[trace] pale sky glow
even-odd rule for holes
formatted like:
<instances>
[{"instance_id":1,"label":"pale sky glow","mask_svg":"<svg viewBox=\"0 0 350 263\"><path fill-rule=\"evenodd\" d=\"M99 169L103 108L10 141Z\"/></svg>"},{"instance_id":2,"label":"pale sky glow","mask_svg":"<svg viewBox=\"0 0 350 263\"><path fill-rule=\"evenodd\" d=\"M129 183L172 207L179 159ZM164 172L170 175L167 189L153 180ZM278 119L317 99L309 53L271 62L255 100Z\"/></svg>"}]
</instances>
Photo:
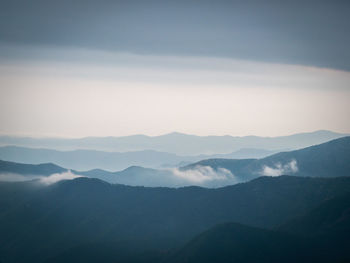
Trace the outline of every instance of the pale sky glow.
<instances>
[{"instance_id":1,"label":"pale sky glow","mask_svg":"<svg viewBox=\"0 0 350 263\"><path fill-rule=\"evenodd\" d=\"M158 135L175 131L200 135L249 135L274 136L314 130L325 129L341 132L350 132L350 125L348 118L350 114L350 72L305 66L276 64L230 59L201 57L155 56L101 52L85 50L63 50L48 49L40 51L52 54L51 58L39 59L28 58L3 61L0 65L0 134L16 135L74 137L97 136L119 136L137 134Z\"/></svg>"}]
</instances>

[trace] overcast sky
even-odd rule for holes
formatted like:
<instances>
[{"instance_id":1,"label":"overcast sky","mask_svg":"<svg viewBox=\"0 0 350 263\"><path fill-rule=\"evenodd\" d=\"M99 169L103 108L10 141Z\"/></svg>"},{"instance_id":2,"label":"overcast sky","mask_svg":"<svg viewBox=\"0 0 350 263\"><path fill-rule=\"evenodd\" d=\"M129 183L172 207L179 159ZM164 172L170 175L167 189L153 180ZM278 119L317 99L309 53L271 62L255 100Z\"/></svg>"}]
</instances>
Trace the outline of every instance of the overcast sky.
<instances>
[{"instance_id":1,"label":"overcast sky","mask_svg":"<svg viewBox=\"0 0 350 263\"><path fill-rule=\"evenodd\" d=\"M350 51L349 17L350 4L346 1L289 1L243 1L65 1L50 1L0 0L0 134L16 135L74 137L95 136L117 136L135 134L157 135L175 131L201 135L255 135L272 136L324 129L342 132L350 132Z\"/></svg>"}]
</instances>

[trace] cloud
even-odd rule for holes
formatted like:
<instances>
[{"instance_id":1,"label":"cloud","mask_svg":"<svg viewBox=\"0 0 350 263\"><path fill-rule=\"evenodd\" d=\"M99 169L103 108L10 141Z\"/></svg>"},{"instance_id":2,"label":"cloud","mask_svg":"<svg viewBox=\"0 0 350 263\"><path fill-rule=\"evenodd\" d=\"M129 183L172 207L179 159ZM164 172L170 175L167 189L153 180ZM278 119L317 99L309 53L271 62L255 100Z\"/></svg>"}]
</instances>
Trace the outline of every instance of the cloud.
<instances>
[{"instance_id":1,"label":"cloud","mask_svg":"<svg viewBox=\"0 0 350 263\"><path fill-rule=\"evenodd\" d=\"M224 168L220 168L214 169L209 166L204 166L198 165L193 168L186 170L181 170L177 168L170 169L170 170L175 178L182 181L187 185L195 185L202 186L215 187L227 185L231 184L236 183L236 179L234 175L228 170Z\"/></svg>"},{"instance_id":2,"label":"cloud","mask_svg":"<svg viewBox=\"0 0 350 263\"><path fill-rule=\"evenodd\" d=\"M31 175L24 175L13 173L0 173L0 181L11 182L15 182L28 181L38 179L40 183L47 185L49 185L57 182L63 180L71 180L79 177L83 177L83 176L72 173L70 169L67 172L52 174L46 177L45 176Z\"/></svg>"},{"instance_id":3,"label":"cloud","mask_svg":"<svg viewBox=\"0 0 350 263\"><path fill-rule=\"evenodd\" d=\"M1 173L0 176L0 181L11 182L15 182L26 181L38 178L38 176L24 176L19 174L13 173Z\"/></svg>"},{"instance_id":4,"label":"cloud","mask_svg":"<svg viewBox=\"0 0 350 263\"><path fill-rule=\"evenodd\" d=\"M47 185L55 183L62 180L71 180L80 177L84 177L80 175L77 175L73 173L69 170L66 172L53 174L49 176L40 178L40 182Z\"/></svg>"},{"instance_id":5,"label":"cloud","mask_svg":"<svg viewBox=\"0 0 350 263\"><path fill-rule=\"evenodd\" d=\"M271 167L264 165L262 170L261 174L267 176L279 176L283 174L292 174L297 172L298 170L297 161L294 159L288 163L283 165L280 163L275 164L273 167Z\"/></svg>"}]
</instances>

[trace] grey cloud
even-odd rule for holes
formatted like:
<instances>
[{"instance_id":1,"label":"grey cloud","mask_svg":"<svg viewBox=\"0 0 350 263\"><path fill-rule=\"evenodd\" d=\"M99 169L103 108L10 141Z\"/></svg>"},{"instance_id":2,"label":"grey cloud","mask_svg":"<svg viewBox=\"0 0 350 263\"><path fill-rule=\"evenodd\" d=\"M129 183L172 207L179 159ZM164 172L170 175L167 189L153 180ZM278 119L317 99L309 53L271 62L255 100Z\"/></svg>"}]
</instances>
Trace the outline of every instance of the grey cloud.
<instances>
[{"instance_id":1,"label":"grey cloud","mask_svg":"<svg viewBox=\"0 0 350 263\"><path fill-rule=\"evenodd\" d=\"M299 4L295 1L284 1L280 4L276 1L159 1L88 1L78 0L46 1L4 0L0 10L0 41L22 45L46 45L78 47L147 54L159 54L212 56L227 57L273 62L312 65L350 70L350 55L347 48L350 44L350 36L347 31L350 25L348 14L350 10L350 3L345 1L308 1ZM16 56L15 52L10 56Z\"/></svg>"}]
</instances>

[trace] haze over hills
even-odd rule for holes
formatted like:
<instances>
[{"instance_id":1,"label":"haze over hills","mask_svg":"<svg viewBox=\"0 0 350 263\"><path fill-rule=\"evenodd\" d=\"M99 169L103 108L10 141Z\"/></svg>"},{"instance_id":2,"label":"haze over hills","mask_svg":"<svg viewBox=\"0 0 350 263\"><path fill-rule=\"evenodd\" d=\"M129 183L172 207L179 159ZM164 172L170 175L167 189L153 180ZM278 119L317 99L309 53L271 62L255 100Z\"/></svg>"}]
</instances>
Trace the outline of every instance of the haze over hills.
<instances>
[{"instance_id":1,"label":"haze over hills","mask_svg":"<svg viewBox=\"0 0 350 263\"><path fill-rule=\"evenodd\" d=\"M224 169L212 169L209 167L198 167L192 170L184 172L176 168L172 169L155 169L136 166L132 166L124 170L115 172L110 172L99 169L95 169L87 171L79 171L66 169L50 163L35 165L9 162L0 160L0 181L26 181L36 179L50 184L62 180L72 179L76 177L84 177L97 178L105 181L111 183L123 184L133 186L158 187L180 187L196 185L206 187L219 187L238 183L238 181L234 178L230 172Z\"/></svg>"},{"instance_id":2,"label":"haze over hills","mask_svg":"<svg viewBox=\"0 0 350 263\"><path fill-rule=\"evenodd\" d=\"M87 173L79 173L91 177L96 177L114 183L120 183L134 185L157 186L168 186L175 187L187 185L199 185L207 187L216 187L244 182L262 176L279 176L285 174L298 176L325 177L350 176L350 137L344 137L321 144L294 151L278 153L261 159L212 159L204 160L176 169L148 169L141 167L131 167L123 171L112 173L107 173L103 171L94 171Z\"/></svg>"},{"instance_id":3,"label":"haze over hills","mask_svg":"<svg viewBox=\"0 0 350 263\"><path fill-rule=\"evenodd\" d=\"M88 170L97 168L111 171L115 171L125 169L131 166L142 166L152 168L158 168L175 167L184 164L192 163L203 159L214 158L234 158L239 159L248 158L259 158L264 157L277 152L260 149L243 149L227 154L204 155L192 156L180 156L175 154L151 150L147 150L132 152L107 152L92 150L56 151L58 150L34 148L28 148L16 146L4 146L0 148L0 159L2 160L14 162L35 164L46 163L54 163L61 166L77 170Z\"/></svg>"},{"instance_id":4,"label":"haze over hills","mask_svg":"<svg viewBox=\"0 0 350 263\"><path fill-rule=\"evenodd\" d=\"M39 148L46 148L60 150L69 150L86 149L102 151L115 151L119 152L134 151L151 150L177 154L178 155L191 155L229 153L245 148L253 148L274 151L278 151L282 149L297 149L317 144L348 135L322 130L308 133L301 133L287 136L273 137L243 136L245 137L223 136L199 136L176 133L172 133L160 136L153 136L137 135L121 137L90 137L75 139L53 138L36 138L22 137L0 136L0 145L5 146L12 145L17 146Z\"/></svg>"},{"instance_id":5,"label":"haze over hills","mask_svg":"<svg viewBox=\"0 0 350 263\"><path fill-rule=\"evenodd\" d=\"M294 151L278 153L261 159L213 159L203 160L180 168L158 169L154 169L137 166L131 166L124 170L115 172L111 172L99 169L95 169L87 171L83 171L71 170L50 164L32 165L0 161L0 174L8 173L17 174L25 177L30 175L45 176L52 174L63 173L63 174L70 173L77 175L101 179L111 183L126 184L126 185L156 187L162 186L171 187L179 187L193 185L208 187L219 187L248 181L261 176L279 176L285 174L300 176L321 177L326 177L349 176L350 166L350 137L344 137L321 144ZM51 173L47 169L43 171L43 167L52 167ZM12 178L7 176L8 179Z\"/></svg>"},{"instance_id":6,"label":"haze over hills","mask_svg":"<svg viewBox=\"0 0 350 263\"><path fill-rule=\"evenodd\" d=\"M0 165L1 173L10 173L24 175L33 175L46 176L50 175L54 173L61 173L67 171L67 169L63 168L51 163L40 164L36 165L30 164L22 164L11 162L4 161L0 160Z\"/></svg>"},{"instance_id":7,"label":"haze over hills","mask_svg":"<svg viewBox=\"0 0 350 263\"><path fill-rule=\"evenodd\" d=\"M243 161L245 160L213 159L203 160L199 162L183 167L182 170L192 169L197 166L209 166L214 169L221 168L227 169L237 176L242 178L249 179L263 175L270 176L278 176L282 174L287 174L299 176L315 176L322 177L345 176L349 176L350 166L350 137L348 136L317 145L298 150L278 153L261 159Z\"/></svg>"}]
</instances>

